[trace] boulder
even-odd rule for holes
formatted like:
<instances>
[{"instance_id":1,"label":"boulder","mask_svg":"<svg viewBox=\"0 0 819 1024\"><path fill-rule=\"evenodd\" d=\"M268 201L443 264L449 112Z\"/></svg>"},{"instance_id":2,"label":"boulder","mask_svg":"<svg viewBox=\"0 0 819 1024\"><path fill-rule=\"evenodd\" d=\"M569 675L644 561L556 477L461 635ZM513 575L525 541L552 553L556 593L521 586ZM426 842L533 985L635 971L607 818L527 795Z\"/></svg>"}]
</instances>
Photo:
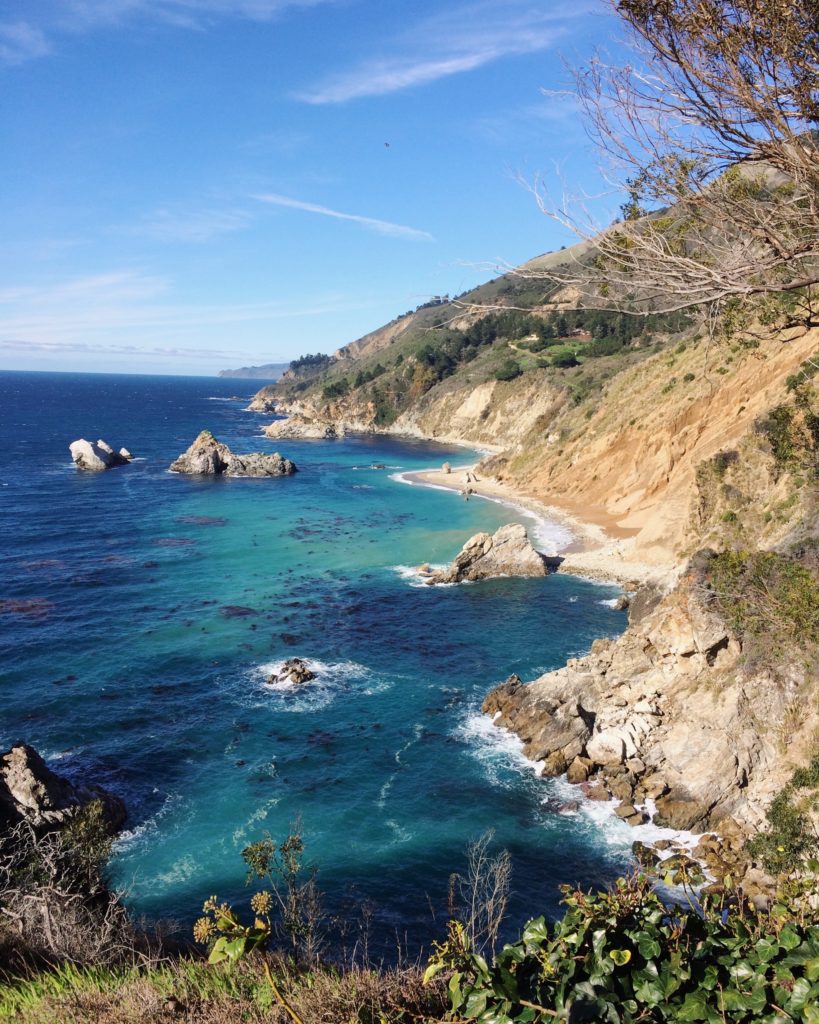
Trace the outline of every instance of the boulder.
<instances>
[{"instance_id":1,"label":"boulder","mask_svg":"<svg viewBox=\"0 0 819 1024\"><path fill-rule=\"evenodd\" d=\"M116 452L102 438L93 443L85 439L78 439L69 445L71 457L78 469L89 471L103 471L121 465L127 464L133 458L125 447Z\"/></svg>"},{"instance_id":2,"label":"boulder","mask_svg":"<svg viewBox=\"0 0 819 1024\"><path fill-rule=\"evenodd\" d=\"M427 579L429 583L448 583L478 580L501 576L546 576L550 572L545 559L529 542L524 525L513 523L499 528L494 534L478 533L469 539L448 569L434 574Z\"/></svg>"},{"instance_id":3,"label":"boulder","mask_svg":"<svg viewBox=\"0 0 819 1024\"><path fill-rule=\"evenodd\" d=\"M292 475L298 469L293 462L278 453L267 454L263 453L234 454L226 444L221 443L208 431L202 431L190 447L169 466L171 472L195 475L222 475L230 477L256 477Z\"/></svg>"},{"instance_id":4,"label":"boulder","mask_svg":"<svg viewBox=\"0 0 819 1024\"><path fill-rule=\"evenodd\" d=\"M316 674L311 670L303 659L295 657L285 661L279 671L271 674L268 678L268 684L284 683L287 682L299 685L312 680L316 678Z\"/></svg>"},{"instance_id":5,"label":"boulder","mask_svg":"<svg viewBox=\"0 0 819 1024\"><path fill-rule=\"evenodd\" d=\"M285 419L275 421L264 428L265 435L270 438L295 438L324 439L329 440L344 437L346 432L343 424L334 422L313 420L297 414L293 414Z\"/></svg>"},{"instance_id":6,"label":"boulder","mask_svg":"<svg viewBox=\"0 0 819 1024\"><path fill-rule=\"evenodd\" d=\"M97 785L77 785L51 771L35 749L25 744L18 744L0 756L0 831L4 831L21 821L26 821L35 827L58 828L66 824L90 803L100 800L105 818L112 833L121 828L126 816L124 801Z\"/></svg>"}]
</instances>

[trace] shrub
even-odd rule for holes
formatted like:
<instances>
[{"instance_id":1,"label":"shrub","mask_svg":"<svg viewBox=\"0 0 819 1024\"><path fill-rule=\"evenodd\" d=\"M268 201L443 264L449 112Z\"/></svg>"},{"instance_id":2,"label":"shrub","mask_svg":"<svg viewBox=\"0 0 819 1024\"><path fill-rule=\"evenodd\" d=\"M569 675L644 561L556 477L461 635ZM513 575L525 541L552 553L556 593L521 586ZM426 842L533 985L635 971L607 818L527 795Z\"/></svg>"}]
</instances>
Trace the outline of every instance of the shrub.
<instances>
[{"instance_id":1,"label":"shrub","mask_svg":"<svg viewBox=\"0 0 819 1024\"><path fill-rule=\"evenodd\" d=\"M785 649L801 650L807 653L819 643L819 581L814 573L798 561L772 551L743 551L728 549L717 555L708 564L708 575L722 613L743 646L749 659L771 664Z\"/></svg>"},{"instance_id":2,"label":"shrub","mask_svg":"<svg viewBox=\"0 0 819 1024\"><path fill-rule=\"evenodd\" d=\"M520 940L504 947L491 964L471 949L462 925L451 921L446 941L437 945L426 972L427 979L444 969L452 972L449 984L452 1014L459 1020L503 1024L520 1024L550 1020L628 1024L636 1022L775 1022L789 1020L813 1024L819 1017L819 927L779 904L770 915L753 913L740 902L731 909L704 899L700 910L668 909L644 877L619 881L613 891L594 894L563 888L566 914L552 926L542 916L527 923Z\"/></svg>"},{"instance_id":3,"label":"shrub","mask_svg":"<svg viewBox=\"0 0 819 1024\"><path fill-rule=\"evenodd\" d=\"M519 377L522 373L520 365L513 358L507 358L495 371L494 376L497 381L510 381Z\"/></svg>"}]
</instances>

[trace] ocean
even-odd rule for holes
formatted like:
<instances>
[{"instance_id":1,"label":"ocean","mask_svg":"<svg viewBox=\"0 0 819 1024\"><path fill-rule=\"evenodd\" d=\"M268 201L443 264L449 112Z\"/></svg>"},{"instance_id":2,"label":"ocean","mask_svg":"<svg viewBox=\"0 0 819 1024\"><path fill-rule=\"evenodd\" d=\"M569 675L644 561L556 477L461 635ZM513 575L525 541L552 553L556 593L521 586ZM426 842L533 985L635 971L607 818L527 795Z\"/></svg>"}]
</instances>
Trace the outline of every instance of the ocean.
<instances>
[{"instance_id":1,"label":"ocean","mask_svg":"<svg viewBox=\"0 0 819 1024\"><path fill-rule=\"evenodd\" d=\"M0 745L26 740L65 776L97 781L124 797L130 814L109 871L135 913L190 924L209 895L247 903L241 849L267 833L281 839L298 820L328 915L353 922L366 906L372 947L388 958L398 943L414 952L444 927L449 875L464 868L466 845L489 829L514 862L508 932L532 915L558 913L560 883L602 884L624 870L636 832L595 804L565 814L565 800L578 798L563 782L540 780L513 737L495 728L479 710L485 692L514 672L527 680L625 629L625 615L609 606L617 589L559 574L543 579L506 579L432 588L420 584L411 567L450 561L470 534L520 520L541 545L561 539L561 530L514 507L405 483L405 472L475 460L471 450L410 439L356 435L335 441L268 441L260 432L270 417L244 411L257 383L239 380L113 375L0 372L0 694ZM168 465L206 427L237 452L282 450L300 469L294 477L273 479L197 479L168 473ZM80 436L134 452L135 463L100 474L81 473L72 466L67 445ZM302 688L266 684L272 670L293 655L312 661L318 679Z\"/></svg>"}]
</instances>

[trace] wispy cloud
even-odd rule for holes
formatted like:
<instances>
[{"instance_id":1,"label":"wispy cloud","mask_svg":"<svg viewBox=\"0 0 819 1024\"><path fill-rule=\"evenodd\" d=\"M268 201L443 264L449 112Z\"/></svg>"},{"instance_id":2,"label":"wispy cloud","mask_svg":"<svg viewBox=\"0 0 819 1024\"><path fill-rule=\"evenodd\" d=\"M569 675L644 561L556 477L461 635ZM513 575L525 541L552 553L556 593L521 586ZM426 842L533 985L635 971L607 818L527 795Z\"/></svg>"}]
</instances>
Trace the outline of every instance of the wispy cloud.
<instances>
[{"instance_id":1,"label":"wispy cloud","mask_svg":"<svg viewBox=\"0 0 819 1024\"><path fill-rule=\"evenodd\" d=\"M307 303L287 302L231 303L187 303L173 300L173 282L138 271L116 271L45 283L10 286L0 290L0 351L129 353L191 355L216 352L220 358L240 356L239 351L224 352L218 343L240 331L267 337L276 322L309 318L318 318L367 308L368 302L334 294L319 296ZM196 346L211 335L216 345L208 349Z\"/></svg>"},{"instance_id":2,"label":"wispy cloud","mask_svg":"<svg viewBox=\"0 0 819 1024\"><path fill-rule=\"evenodd\" d=\"M483 0L477 3L449 10L424 20L407 33L398 46L391 46L389 53L365 61L352 68L330 76L295 95L304 102L317 105L340 103L362 97L383 95L473 70L503 58L539 52L548 49L567 32L566 22L599 7L597 0L580 0L570 8L553 7L546 10L544 4L533 4L525 0Z\"/></svg>"},{"instance_id":3,"label":"wispy cloud","mask_svg":"<svg viewBox=\"0 0 819 1024\"><path fill-rule=\"evenodd\" d=\"M130 229L134 234L146 237L162 242L203 243L247 227L252 218L248 212L237 208L227 209L175 210L167 207L161 207L144 216L141 221Z\"/></svg>"},{"instance_id":4,"label":"wispy cloud","mask_svg":"<svg viewBox=\"0 0 819 1024\"><path fill-rule=\"evenodd\" d=\"M35 58L43 56L50 52L51 47L42 29L27 22L21 21L12 23L0 23L0 64L18 65Z\"/></svg>"},{"instance_id":5,"label":"wispy cloud","mask_svg":"<svg viewBox=\"0 0 819 1024\"><path fill-rule=\"evenodd\" d=\"M428 232L403 225L366 216L337 211L321 205L292 198L272 193L266 193L253 196L258 201L269 204L317 214L328 217L357 223L380 234L413 240L430 241L434 240L433 236Z\"/></svg>"},{"instance_id":6,"label":"wispy cloud","mask_svg":"<svg viewBox=\"0 0 819 1024\"><path fill-rule=\"evenodd\" d=\"M21 17L15 21L0 21L0 65L13 66L44 56L53 51L55 39L61 36L86 33L101 29L144 23L162 23L183 29L204 30L230 19L264 22L271 21L291 11L340 2L338 0L28 0L21 4Z\"/></svg>"}]
</instances>

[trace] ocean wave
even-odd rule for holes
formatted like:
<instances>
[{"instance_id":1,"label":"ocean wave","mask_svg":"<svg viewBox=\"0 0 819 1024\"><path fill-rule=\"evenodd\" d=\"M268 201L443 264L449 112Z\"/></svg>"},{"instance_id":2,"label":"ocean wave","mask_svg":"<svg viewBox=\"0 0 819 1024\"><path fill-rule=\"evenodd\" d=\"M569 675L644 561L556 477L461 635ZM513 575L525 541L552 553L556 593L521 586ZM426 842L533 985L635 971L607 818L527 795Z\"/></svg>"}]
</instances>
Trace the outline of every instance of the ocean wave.
<instances>
[{"instance_id":1,"label":"ocean wave","mask_svg":"<svg viewBox=\"0 0 819 1024\"><path fill-rule=\"evenodd\" d=\"M597 604L602 606L607 607L613 610L617 610L617 607L621 599L621 595L613 598L607 599L603 599L596 602Z\"/></svg>"},{"instance_id":2,"label":"ocean wave","mask_svg":"<svg viewBox=\"0 0 819 1024\"><path fill-rule=\"evenodd\" d=\"M420 571L420 566L396 565L391 567L392 570L409 583L409 585L415 588L425 589L433 587L447 587L458 586L458 583L441 583L431 584L427 581L427 577ZM425 563L432 571L444 571L447 567L447 563Z\"/></svg>"},{"instance_id":3,"label":"ocean wave","mask_svg":"<svg viewBox=\"0 0 819 1024\"><path fill-rule=\"evenodd\" d=\"M297 713L317 711L327 706L340 694L354 689L366 696L371 696L389 689L392 682L378 678L366 666L350 661L330 663L315 659L304 658L306 665L315 674L315 678L304 683L297 684L290 681L269 682L269 677L280 674L287 658L259 665L249 670L249 675L256 685L254 707L263 706L258 699L260 693L278 697L277 710ZM269 701L265 701L264 706L269 705Z\"/></svg>"},{"instance_id":4,"label":"ocean wave","mask_svg":"<svg viewBox=\"0 0 819 1024\"><path fill-rule=\"evenodd\" d=\"M121 853L137 845L156 834L163 819L180 810L184 804L184 799L180 793L173 792L166 795L161 807L152 815L144 821L130 829L124 830L117 835L113 843L113 852Z\"/></svg>"},{"instance_id":5,"label":"ocean wave","mask_svg":"<svg viewBox=\"0 0 819 1024\"><path fill-rule=\"evenodd\" d=\"M494 784L506 787L516 784L509 777L510 770L515 775L541 775L543 761L534 761L526 757L523 751L523 743L517 735L494 724L495 716L491 718L483 713L474 711L463 717L453 732L454 738L465 744L471 753L482 765L490 781Z\"/></svg>"}]
</instances>

